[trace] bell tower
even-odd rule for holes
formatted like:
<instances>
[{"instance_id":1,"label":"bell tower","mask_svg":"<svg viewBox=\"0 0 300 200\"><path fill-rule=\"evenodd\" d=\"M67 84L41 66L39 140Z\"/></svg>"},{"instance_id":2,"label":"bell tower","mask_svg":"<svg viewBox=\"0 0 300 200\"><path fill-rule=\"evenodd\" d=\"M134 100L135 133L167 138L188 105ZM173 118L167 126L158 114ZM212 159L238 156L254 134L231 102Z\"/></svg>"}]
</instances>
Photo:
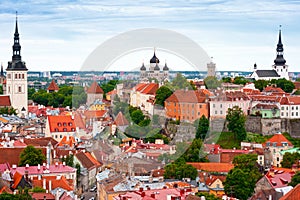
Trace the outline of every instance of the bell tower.
<instances>
[{"instance_id":1,"label":"bell tower","mask_svg":"<svg viewBox=\"0 0 300 200\"><path fill-rule=\"evenodd\" d=\"M11 103L13 108L16 109L18 116L23 116L24 118L27 114L28 99L27 88L27 73L28 69L26 68L26 64L22 61L21 56L21 50L20 39L18 29L18 20L17 11L16 13L16 20L14 38L14 42L12 47L13 51L12 59L13 60L8 62L8 66L6 70L6 94L10 96Z\"/></svg>"}]
</instances>

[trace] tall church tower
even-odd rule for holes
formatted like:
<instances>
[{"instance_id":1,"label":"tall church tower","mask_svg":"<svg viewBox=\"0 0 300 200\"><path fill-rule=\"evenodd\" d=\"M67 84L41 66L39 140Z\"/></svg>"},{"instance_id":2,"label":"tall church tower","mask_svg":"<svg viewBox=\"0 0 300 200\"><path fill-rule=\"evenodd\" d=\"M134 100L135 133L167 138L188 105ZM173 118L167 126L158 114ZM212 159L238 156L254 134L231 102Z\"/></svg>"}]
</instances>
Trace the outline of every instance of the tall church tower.
<instances>
[{"instance_id":1,"label":"tall church tower","mask_svg":"<svg viewBox=\"0 0 300 200\"><path fill-rule=\"evenodd\" d=\"M288 71L288 65L286 65L286 61L283 56L284 53L282 52L284 51L282 42L281 37L281 28L279 31L279 37L277 47L276 49L277 53L276 59L274 61L273 69L275 70L280 77L281 78L286 78L284 79L289 80Z\"/></svg>"},{"instance_id":2,"label":"tall church tower","mask_svg":"<svg viewBox=\"0 0 300 200\"><path fill-rule=\"evenodd\" d=\"M18 116L23 116L27 115L28 98L27 89L27 73L28 69L26 68L26 64L22 61L21 56L21 46L19 40L18 26L18 22L17 15L16 16L16 20L14 38L14 43L12 47L13 51L12 61L8 61L8 66L6 70L6 94L10 96L11 103L13 108L16 109Z\"/></svg>"}]
</instances>

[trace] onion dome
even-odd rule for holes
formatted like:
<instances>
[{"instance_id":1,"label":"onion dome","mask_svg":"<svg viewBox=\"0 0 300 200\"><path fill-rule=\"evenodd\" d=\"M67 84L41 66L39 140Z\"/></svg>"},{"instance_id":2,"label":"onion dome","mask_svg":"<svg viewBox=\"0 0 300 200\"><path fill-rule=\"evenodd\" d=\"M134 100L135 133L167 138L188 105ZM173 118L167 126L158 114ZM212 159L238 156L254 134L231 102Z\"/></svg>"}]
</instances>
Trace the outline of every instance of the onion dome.
<instances>
[{"instance_id":1,"label":"onion dome","mask_svg":"<svg viewBox=\"0 0 300 200\"><path fill-rule=\"evenodd\" d=\"M160 66L159 68L158 63L156 63L156 66L154 68L155 71L159 71L160 70Z\"/></svg>"},{"instance_id":2,"label":"onion dome","mask_svg":"<svg viewBox=\"0 0 300 200\"><path fill-rule=\"evenodd\" d=\"M159 60L156 56L155 51L154 54L152 58L150 59L150 63L159 63Z\"/></svg>"},{"instance_id":3,"label":"onion dome","mask_svg":"<svg viewBox=\"0 0 300 200\"><path fill-rule=\"evenodd\" d=\"M146 67L145 67L144 63L143 63L140 69L142 71L146 71Z\"/></svg>"},{"instance_id":4,"label":"onion dome","mask_svg":"<svg viewBox=\"0 0 300 200\"><path fill-rule=\"evenodd\" d=\"M168 71L169 69L167 65L167 64L166 62L164 68L163 66L163 71Z\"/></svg>"}]
</instances>

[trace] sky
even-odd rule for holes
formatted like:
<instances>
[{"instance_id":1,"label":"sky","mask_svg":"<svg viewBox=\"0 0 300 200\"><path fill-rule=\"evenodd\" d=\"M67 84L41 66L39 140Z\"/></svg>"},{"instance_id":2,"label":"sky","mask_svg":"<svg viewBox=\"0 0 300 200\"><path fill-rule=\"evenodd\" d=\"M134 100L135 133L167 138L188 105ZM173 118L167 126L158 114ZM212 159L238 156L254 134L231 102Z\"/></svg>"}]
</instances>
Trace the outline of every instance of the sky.
<instances>
[{"instance_id":1,"label":"sky","mask_svg":"<svg viewBox=\"0 0 300 200\"><path fill-rule=\"evenodd\" d=\"M255 62L259 69L270 69L276 56L276 46L278 39L279 25L282 25L282 39L284 47L285 58L289 67L289 71L299 71L300 56L298 52L300 48L300 0L276 0L272 1L262 0L204 0L138 1L120 0L116 1L102 0L62 0L55 2L48 0L38 0L34 1L22 0L0 0L0 60L5 68L12 55L13 34L15 23L15 11L18 10L18 17L22 59L26 62L29 71L61 71L82 70L83 63L96 48L109 39L125 32L139 29L152 28L172 30L185 36L194 41L205 50L215 63L219 71L231 70L244 71L251 71ZM154 53L150 51L134 52L123 57L116 61L110 66L109 70L119 70L124 71L141 66L143 61L147 64ZM174 58L174 55L167 55L159 51L161 46L157 45L157 55L161 61L167 60L168 66L175 70L185 70L187 63L178 58Z\"/></svg>"}]
</instances>

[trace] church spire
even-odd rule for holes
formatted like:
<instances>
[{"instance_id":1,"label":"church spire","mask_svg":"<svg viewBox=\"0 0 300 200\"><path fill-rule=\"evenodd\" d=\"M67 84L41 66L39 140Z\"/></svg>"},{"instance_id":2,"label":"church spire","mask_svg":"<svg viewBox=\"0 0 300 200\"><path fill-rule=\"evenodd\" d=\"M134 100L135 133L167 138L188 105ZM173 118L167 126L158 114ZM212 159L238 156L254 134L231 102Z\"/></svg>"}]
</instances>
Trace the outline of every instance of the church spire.
<instances>
[{"instance_id":1,"label":"church spire","mask_svg":"<svg viewBox=\"0 0 300 200\"><path fill-rule=\"evenodd\" d=\"M284 52L281 36L281 26L280 24L279 34L277 46L276 50L277 52L277 56L275 60L274 61L275 65L277 66L281 66L285 65L286 61L283 56L283 50Z\"/></svg>"},{"instance_id":2,"label":"church spire","mask_svg":"<svg viewBox=\"0 0 300 200\"><path fill-rule=\"evenodd\" d=\"M1 67L0 78L2 76L3 77L4 76L3 65L1 62Z\"/></svg>"},{"instance_id":3,"label":"church spire","mask_svg":"<svg viewBox=\"0 0 300 200\"><path fill-rule=\"evenodd\" d=\"M27 70L25 62L22 61L21 56L21 46L19 41L20 39L18 29L18 14L16 11L15 33L14 34L14 42L12 48L13 50L12 61L8 62L8 65L7 70Z\"/></svg>"},{"instance_id":4,"label":"church spire","mask_svg":"<svg viewBox=\"0 0 300 200\"><path fill-rule=\"evenodd\" d=\"M18 24L18 20L17 11L16 12L16 21L15 30L14 37L13 52L12 61L15 62L21 61L21 46L19 42Z\"/></svg>"}]
</instances>

